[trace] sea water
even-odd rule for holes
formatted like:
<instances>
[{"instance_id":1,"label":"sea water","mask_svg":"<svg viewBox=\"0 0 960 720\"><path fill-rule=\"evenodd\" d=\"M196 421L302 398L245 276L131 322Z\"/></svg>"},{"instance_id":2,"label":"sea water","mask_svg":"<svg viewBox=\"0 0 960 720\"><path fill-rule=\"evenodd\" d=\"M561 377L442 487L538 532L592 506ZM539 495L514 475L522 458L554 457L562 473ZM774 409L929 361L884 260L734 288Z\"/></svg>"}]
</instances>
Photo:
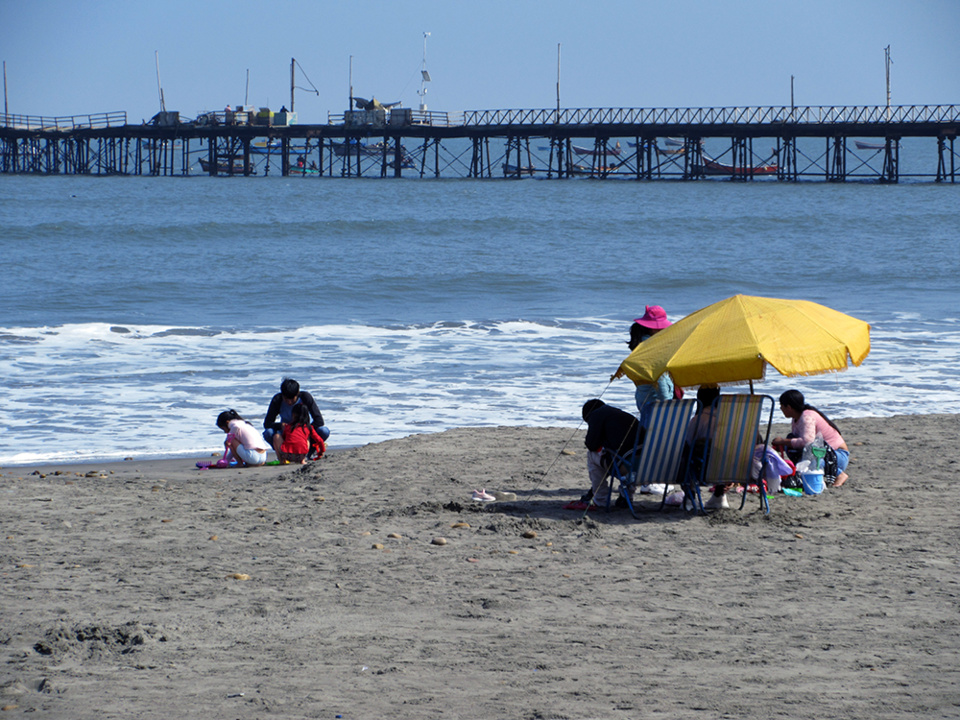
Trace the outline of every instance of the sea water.
<instances>
[{"instance_id":1,"label":"sea water","mask_svg":"<svg viewBox=\"0 0 960 720\"><path fill-rule=\"evenodd\" d=\"M578 427L580 405L594 395L632 411L633 384L610 378L627 354L628 325L651 303L664 306L672 320L736 293L813 300L871 323L872 351L862 366L839 374L789 380L772 371L755 389L775 396L793 386L835 418L960 411L960 186L916 181L899 185L753 182L281 178L0 177L0 247L3 259L0 314L0 464L209 454L223 442L214 417L232 407L258 425L283 377L294 377L319 400L334 446L354 445L459 426L520 425Z\"/></svg>"}]
</instances>

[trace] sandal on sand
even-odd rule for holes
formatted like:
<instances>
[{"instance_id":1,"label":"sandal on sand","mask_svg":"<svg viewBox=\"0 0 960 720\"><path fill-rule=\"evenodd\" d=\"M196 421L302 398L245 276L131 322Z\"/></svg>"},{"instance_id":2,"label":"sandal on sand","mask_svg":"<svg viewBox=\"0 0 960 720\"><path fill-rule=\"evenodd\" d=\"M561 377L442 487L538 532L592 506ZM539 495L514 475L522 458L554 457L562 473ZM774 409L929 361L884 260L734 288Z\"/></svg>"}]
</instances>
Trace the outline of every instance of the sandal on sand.
<instances>
[{"instance_id":1,"label":"sandal on sand","mask_svg":"<svg viewBox=\"0 0 960 720\"><path fill-rule=\"evenodd\" d=\"M472 499L476 501L487 502L491 502L497 500L494 496L486 492L484 488L473 492Z\"/></svg>"}]
</instances>

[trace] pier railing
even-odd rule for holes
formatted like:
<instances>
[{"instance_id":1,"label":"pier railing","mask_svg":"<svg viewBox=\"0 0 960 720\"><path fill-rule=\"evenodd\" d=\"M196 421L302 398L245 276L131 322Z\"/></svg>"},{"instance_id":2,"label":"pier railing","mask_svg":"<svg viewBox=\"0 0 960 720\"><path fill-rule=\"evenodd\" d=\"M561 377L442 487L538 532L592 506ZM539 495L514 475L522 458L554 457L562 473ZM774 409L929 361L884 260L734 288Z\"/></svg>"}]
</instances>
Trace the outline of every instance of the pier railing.
<instances>
[{"instance_id":1,"label":"pier railing","mask_svg":"<svg viewBox=\"0 0 960 720\"><path fill-rule=\"evenodd\" d=\"M459 112L431 111L414 110L409 108L395 108L383 114L379 124L383 126L398 126L415 125L435 127L459 127L464 126L464 114ZM347 117L346 113L328 113L328 125L345 125Z\"/></svg>"},{"instance_id":2,"label":"pier railing","mask_svg":"<svg viewBox=\"0 0 960 720\"><path fill-rule=\"evenodd\" d=\"M621 125L710 125L806 124L951 123L960 122L960 105L911 105L907 106L791 106L692 108L598 108L474 110L461 112L423 111L404 108L395 109L383 115L383 125L393 127L413 125L448 127L559 125L570 126ZM127 124L127 113L122 111L95 114L53 117L0 113L0 126L21 130L58 131L119 127ZM249 113L210 113L198 120L197 124L243 124L241 118L250 123ZM343 125L346 119L344 113L329 113L328 125Z\"/></svg>"},{"instance_id":3,"label":"pier railing","mask_svg":"<svg viewBox=\"0 0 960 720\"><path fill-rule=\"evenodd\" d=\"M960 105L925 105L920 106L820 106L794 107L787 106L700 108L617 108L595 109L544 109L475 110L463 112L463 124L467 126L512 125L561 125L646 124L657 125L722 124L727 125L796 123L801 124L848 123L860 124L891 123L960 122Z\"/></svg>"},{"instance_id":4,"label":"pier railing","mask_svg":"<svg viewBox=\"0 0 960 720\"><path fill-rule=\"evenodd\" d=\"M7 127L28 130L55 131L68 131L76 129L96 129L123 126L127 124L127 113L123 111L112 112L87 115L53 117L0 113L0 122Z\"/></svg>"}]
</instances>

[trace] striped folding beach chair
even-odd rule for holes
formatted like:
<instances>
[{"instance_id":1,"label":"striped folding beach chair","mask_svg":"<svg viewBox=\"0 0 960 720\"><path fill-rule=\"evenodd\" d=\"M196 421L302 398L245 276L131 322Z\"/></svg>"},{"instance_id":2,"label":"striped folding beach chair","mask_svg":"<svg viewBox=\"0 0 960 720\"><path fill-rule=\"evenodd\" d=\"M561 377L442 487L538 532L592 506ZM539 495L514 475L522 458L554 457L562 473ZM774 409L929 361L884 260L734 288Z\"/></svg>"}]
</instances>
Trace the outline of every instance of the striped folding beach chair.
<instances>
[{"instance_id":1,"label":"striped folding beach chair","mask_svg":"<svg viewBox=\"0 0 960 720\"><path fill-rule=\"evenodd\" d=\"M756 445L761 444L768 446L775 402L771 396L761 395L733 394L720 396L715 403L712 420L713 426L708 443L704 444L699 460L700 472L685 490L700 512L704 512L699 486L733 483L744 484L744 491L739 508L744 508L747 494L746 489L749 484L756 482L759 486L761 507L765 513L770 513L763 479L767 453L762 454L762 464L759 479L751 479ZM761 433L762 424L766 425L765 432Z\"/></svg>"},{"instance_id":2,"label":"striped folding beach chair","mask_svg":"<svg viewBox=\"0 0 960 720\"><path fill-rule=\"evenodd\" d=\"M664 491L659 508L663 507L670 484L677 482L682 462L687 461L683 453L686 430L699 402L694 399L652 402L644 407L641 424L647 427L642 446L636 443L634 449L623 456L616 456L611 464L610 477L618 481L620 496L624 497L633 516L638 518L635 494L640 486L664 484Z\"/></svg>"}]
</instances>

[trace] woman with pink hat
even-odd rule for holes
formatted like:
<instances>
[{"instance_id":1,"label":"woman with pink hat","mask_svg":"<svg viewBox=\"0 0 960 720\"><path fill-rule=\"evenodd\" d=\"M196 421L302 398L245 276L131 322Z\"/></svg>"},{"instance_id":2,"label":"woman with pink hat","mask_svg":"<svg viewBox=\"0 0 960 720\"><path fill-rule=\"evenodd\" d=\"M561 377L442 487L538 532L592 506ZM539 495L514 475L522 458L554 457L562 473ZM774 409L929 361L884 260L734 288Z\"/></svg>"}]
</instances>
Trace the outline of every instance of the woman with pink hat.
<instances>
[{"instance_id":1,"label":"woman with pink hat","mask_svg":"<svg viewBox=\"0 0 960 720\"><path fill-rule=\"evenodd\" d=\"M627 344L632 352L641 342L672 324L667 318L665 310L660 306L647 306L643 317L635 319L630 329L630 339ZM644 406L650 402L674 399L674 385L670 377L665 372L657 381L656 385L638 384L635 397L638 410L642 411Z\"/></svg>"}]
</instances>

